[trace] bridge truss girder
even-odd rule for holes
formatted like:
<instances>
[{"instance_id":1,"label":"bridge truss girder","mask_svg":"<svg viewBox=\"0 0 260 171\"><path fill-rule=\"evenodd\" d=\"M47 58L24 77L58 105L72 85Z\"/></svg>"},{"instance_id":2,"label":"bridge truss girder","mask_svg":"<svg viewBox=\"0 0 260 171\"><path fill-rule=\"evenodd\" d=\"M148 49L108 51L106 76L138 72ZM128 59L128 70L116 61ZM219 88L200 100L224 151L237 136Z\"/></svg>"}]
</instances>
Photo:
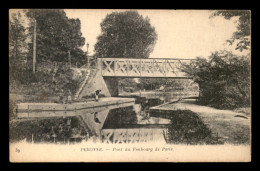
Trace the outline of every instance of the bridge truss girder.
<instances>
[{"instance_id":1,"label":"bridge truss girder","mask_svg":"<svg viewBox=\"0 0 260 171\"><path fill-rule=\"evenodd\" d=\"M101 71L102 76L113 77L133 77L137 78L140 77L157 77L180 78L192 78L188 76L183 72L180 69L184 63L186 65L192 64L193 59L173 59L163 58L165 59L159 58L140 59L122 58L98 58L98 67Z\"/></svg>"}]
</instances>

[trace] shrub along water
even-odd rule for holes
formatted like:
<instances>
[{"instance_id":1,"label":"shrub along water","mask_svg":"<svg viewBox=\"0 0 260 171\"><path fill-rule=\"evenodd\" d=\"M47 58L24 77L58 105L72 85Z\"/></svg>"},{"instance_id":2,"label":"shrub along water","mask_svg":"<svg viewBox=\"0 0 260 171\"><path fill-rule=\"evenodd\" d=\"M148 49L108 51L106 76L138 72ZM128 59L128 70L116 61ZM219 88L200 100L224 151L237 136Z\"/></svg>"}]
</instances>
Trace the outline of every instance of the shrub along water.
<instances>
[{"instance_id":1,"label":"shrub along water","mask_svg":"<svg viewBox=\"0 0 260 171\"><path fill-rule=\"evenodd\" d=\"M247 56L237 56L229 52L224 51L222 52L216 52L211 55L208 60L204 58L199 58L195 61L195 65L183 65L182 70L187 73L194 78L194 81L198 83L200 88L200 92L199 103L205 105L209 105L213 107L224 109L232 109L242 107L250 107L250 58Z\"/></svg>"}]
</instances>

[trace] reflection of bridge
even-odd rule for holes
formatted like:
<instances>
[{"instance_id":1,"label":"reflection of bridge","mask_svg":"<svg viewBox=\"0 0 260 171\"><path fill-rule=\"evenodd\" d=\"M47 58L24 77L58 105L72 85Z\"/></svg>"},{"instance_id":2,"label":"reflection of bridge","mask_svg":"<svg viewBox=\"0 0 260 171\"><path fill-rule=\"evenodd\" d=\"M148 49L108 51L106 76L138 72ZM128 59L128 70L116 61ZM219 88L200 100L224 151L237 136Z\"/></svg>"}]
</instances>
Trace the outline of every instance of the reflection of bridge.
<instances>
[{"instance_id":1,"label":"reflection of bridge","mask_svg":"<svg viewBox=\"0 0 260 171\"><path fill-rule=\"evenodd\" d=\"M182 78L190 78L183 72L181 72L180 67L184 64L193 65L194 63L193 64L194 59L171 59L163 58L165 59L159 58L140 59L120 58L99 58L98 61L98 67L101 71L102 76L104 76L111 77L109 76L118 77L159 77Z\"/></svg>"},{"instance_id":2,"label":"reflection of bridge","mask_svg":"<svg viewBox=\"0 0 260 171\"><path fill-rule=\"evenodd\" d=\"M164 135L166 129L160 128L147 128L143 127L145 128L138 128L118 129L102 129L101 132L101 136L100 138L101 142L111 144L111 143L118 144L138 143L153 142L157 141L164 142L165 142Z\"/></svg>"}]
</instances>

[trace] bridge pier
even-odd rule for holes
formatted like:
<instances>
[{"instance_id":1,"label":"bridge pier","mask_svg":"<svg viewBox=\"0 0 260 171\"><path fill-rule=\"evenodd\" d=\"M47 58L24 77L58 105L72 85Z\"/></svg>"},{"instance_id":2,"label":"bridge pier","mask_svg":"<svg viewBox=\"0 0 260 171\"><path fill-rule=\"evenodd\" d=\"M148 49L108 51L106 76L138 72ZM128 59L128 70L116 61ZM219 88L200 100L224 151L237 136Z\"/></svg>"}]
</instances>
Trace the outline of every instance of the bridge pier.
<instances>
[{"instance_id":1,"label":"bridge pier","mask_svg":"<svg viewBox=\"0 0 260 171\"><path fill-rule=\"evenodd\" d=\"M119 94L119 89L118 87L119 79L114 77L103 77L106 84L107 88L109 92L112 97L117 97Z\"/></svg>"},{"instance_id":2,"label":"bridge pier","mask_svg":"<svg viewBox=\"0 0 260 171\"><path fill-rule=\"evenodd\" d=\"M84 86L82 90L79 94L78 97L79 99L87 95L89 96L94 95L95 91L100 89L101 90L102 90L100 94L102 94L106 97L118 97L119 93L118 87L119 81L119 79L114 77L103 77L100 70L97 70L95 75L93 72L90 77ZM96 71L91 71L94 72Z\"/></svg>"}]
</instances>

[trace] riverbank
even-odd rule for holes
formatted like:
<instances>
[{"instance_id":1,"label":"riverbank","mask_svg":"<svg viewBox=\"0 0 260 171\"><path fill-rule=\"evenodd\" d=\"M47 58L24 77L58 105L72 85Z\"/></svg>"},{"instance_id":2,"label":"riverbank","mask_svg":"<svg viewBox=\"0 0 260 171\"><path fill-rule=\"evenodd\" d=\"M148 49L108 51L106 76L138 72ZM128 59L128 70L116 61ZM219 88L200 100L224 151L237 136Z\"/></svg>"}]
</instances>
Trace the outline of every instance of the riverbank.
<instances>
[{"instance_id":1,"label":"riverbank","mask_svg":"<svg viewBox=\"0 0 260 171\"><path fill-rule=\"evenodd\" d=\"M226 144L250 144L251 120L251 116L246 114L236 112L229 110L221 110L210 107L204 106L202 106L195 104L195 100L184 100L174 103L168 104L152 107L149 109L154 110L169 110L173 111L182 110L189 110L197 114L202 120L213 132L217 133L219 138Z\"/></svg>"},{"instance_id":2,"label":"riverbank","mask_svg":"<svg viewBox=\"0 0 260 171\"><path fill-rule=\"evenodd\" d=\"M16 108L17 118L42 117L45 116L53 117L58 116L63 116L74 115L76 114L78 110L87 109L94 112L99 111L101 107L106 108L116 105L117 106L126 104L133 105L136 99L132 98L125 98L107 97L103 97L105 98L100 98L99 101L94 101L80 102L68 104L50 103L21 103L17 104L17 110Z\"/></svg>"},{"instance_id":3,"label":"riverbank","mask_svg":"<svg viewBox=\"0 0 260 171\"><path fill-rule=\"evenodd\" d=\"M9 120L12 120L16 118L16 108L17 104L22 103L57 103L59 100L59 96L53 95L44 95L46 94L38 95L31 95L20 93L10 93L9 96ZM75 102L83 102L87 101L86 99L82 99L77 101L73 100ZM93 100L92 101L95 99L88 99L89 101Z\"/></svg>"}]
</instances>

